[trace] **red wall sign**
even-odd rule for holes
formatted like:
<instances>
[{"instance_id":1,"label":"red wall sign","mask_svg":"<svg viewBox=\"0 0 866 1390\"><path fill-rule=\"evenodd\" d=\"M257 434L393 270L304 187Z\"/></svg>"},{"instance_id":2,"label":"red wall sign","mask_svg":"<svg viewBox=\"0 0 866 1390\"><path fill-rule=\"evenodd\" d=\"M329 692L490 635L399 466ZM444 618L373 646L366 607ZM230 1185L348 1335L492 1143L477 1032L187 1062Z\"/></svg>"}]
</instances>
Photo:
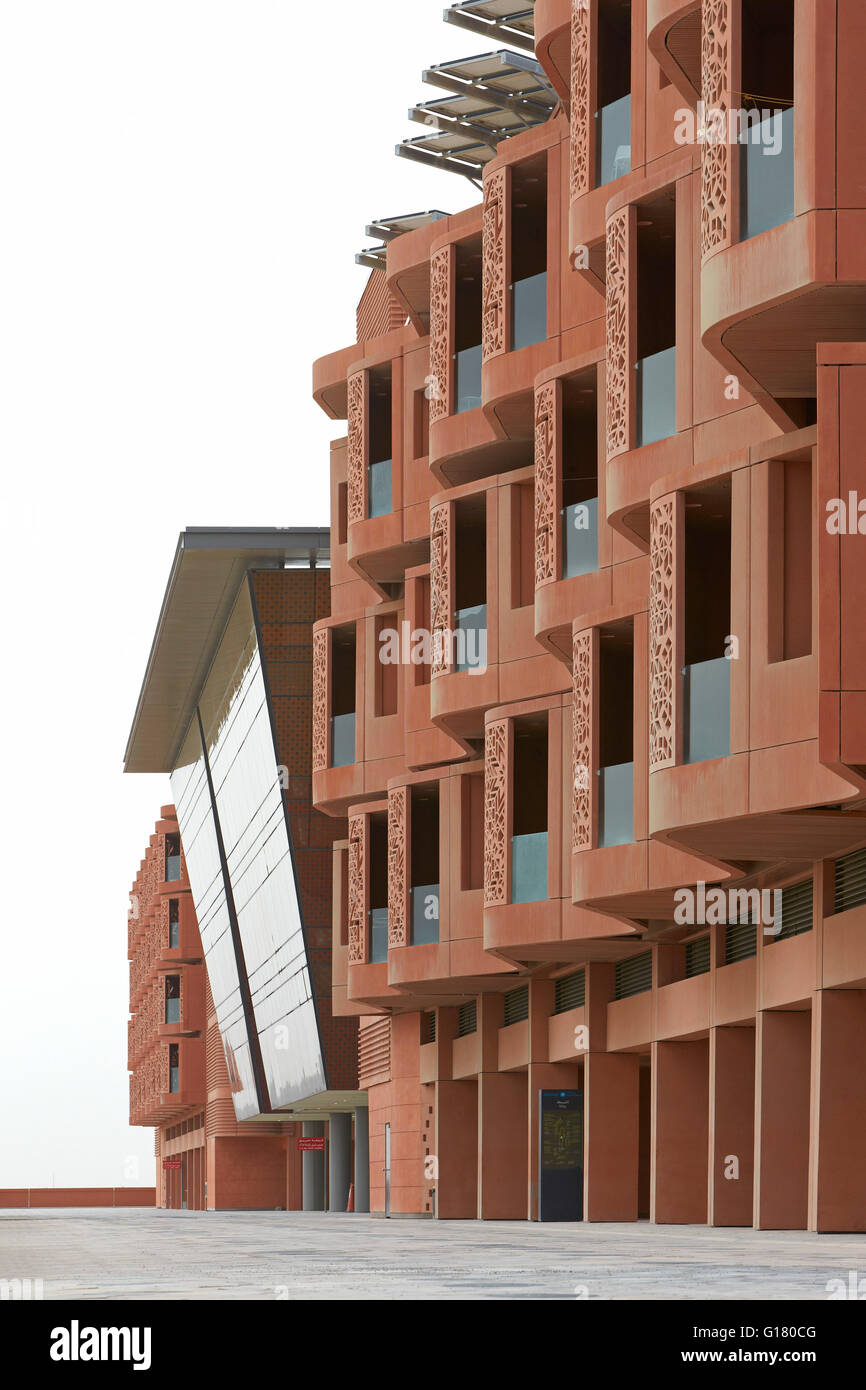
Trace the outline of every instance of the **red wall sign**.
<instances>
[{"instance_id":1,"label":"red wall sign","mask_svg":"<svg viewBox=\"0 0 866 1390\"><path fill-rule=\"evenodd\" d=\"M301 1137L297 1139L297 1147L299 1151L319 1151L323 1152L325 1148L325 1141L324 1137Z\"/></svg>"},{"instance_id":2,"label":"red wall sign","mask_svg":"<svg viewBox=\"0 0 866 1390\"><path fill-rule=\"evenodd\" d=\"M182 1160L179 1158L163 1158L163 1170L179 1170L182 1166Z\"/></svg>"}]
</instances>

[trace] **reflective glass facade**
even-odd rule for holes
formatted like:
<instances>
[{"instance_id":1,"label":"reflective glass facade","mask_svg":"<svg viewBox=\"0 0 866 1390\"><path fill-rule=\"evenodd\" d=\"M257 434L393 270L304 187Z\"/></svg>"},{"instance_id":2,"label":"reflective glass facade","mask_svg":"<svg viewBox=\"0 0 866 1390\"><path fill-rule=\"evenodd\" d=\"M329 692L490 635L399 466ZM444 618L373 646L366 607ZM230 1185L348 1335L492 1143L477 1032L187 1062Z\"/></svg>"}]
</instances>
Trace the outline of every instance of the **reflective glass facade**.
<instances>
[{"instance_id":1,"label":"reflective glass facade","mask_svg":"<svg viewBox=\"0 0 866 1390\"><path fill-rule=\"evenodd\" d=\"M261 1056L261 1101L275 1109L328 1089L272 728L249 591L246 583L239 595L203 691L198 711L213 792L210 796L200 739L196 763L191 758L198 730L192 726L185 763L171 778L184 842L191 836L187 864L221 1031L232 1049L243 1089L233 1098L239 1120L261 1112L253 1079L256 1053ZM231 901L217 885L223 876L216 833L219 829ZM237 946L249 992L246 1011L236 961ZM221 1003L229 1026L224 1028Z\"/></svg>"}]
</instances>

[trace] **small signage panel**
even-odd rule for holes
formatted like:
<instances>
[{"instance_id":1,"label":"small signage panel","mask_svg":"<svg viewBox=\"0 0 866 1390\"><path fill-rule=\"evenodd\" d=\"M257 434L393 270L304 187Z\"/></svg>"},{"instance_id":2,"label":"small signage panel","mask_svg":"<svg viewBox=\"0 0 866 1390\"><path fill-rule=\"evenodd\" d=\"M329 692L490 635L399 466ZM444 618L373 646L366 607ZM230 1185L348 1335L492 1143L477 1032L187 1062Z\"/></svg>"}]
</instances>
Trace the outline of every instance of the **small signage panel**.
<instances>
[{"instance_id":1,"label":"small signage panel","mask_svg":"<svg viewBox=\"0 0 866 1390\"><path fill-rule=\"evenodd\" d=\"M298 1151L309 1151L324 1152L325 1148L325 1138L321 1136L319 1137L301 1137L297 1139L297 1147Z\"/></svg>"},{"instance_id":2,"label":"small signage panel","mask_svg":"<svg viewBox=\"0 0 866 1390\"><path fill-rule=\"evenodd\" d=\"M538 1219L542 1221L574 1221L583 1219L583 1155L584 1131L583 1090L542 1090L539 1094L539 1186Z\"/></svg>"},{"instance_id":3,"label":"small signage panel","mask_svg":"<svg viewBox=\"0 0 866 1390\"><path fill-rule=\"evenodd\" d=\"M179 1156L172 1158L163 1158L163 1170L179 1170L182 1166L182 1160Z\"/></svg>"}]
</instances>

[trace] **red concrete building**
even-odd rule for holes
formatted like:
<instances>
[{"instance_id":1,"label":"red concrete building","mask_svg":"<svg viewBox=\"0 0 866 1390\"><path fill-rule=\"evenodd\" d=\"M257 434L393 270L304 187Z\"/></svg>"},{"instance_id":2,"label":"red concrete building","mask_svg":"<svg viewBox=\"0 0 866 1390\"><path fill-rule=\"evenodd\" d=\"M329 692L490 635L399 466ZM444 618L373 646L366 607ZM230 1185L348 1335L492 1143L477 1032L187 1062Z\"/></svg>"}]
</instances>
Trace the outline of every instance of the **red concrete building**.
<instances>
[{"instance_id":1,"label":"red concrete building","mask_svg":"<svg viewBox=\"0 0 866 1390\"><path fill-rule=\"evenodd\" d=\"M357 341L315 363L314 399L348 433L331 446L331 612L314 625L313 803L349 827L334 844L333 1014L359 1020L360 1083L369 1096L371 1209L399 1213L528 1220L547 1215L855 1232L866 1229L866 660L866 471L859 430L866 421L866 117L858 94L866 52L866 12L857 0L467 0L449 14L510 47L425 73L447 95L414 110L428 129L400 153L467 174L483 187L483 201L460 212L378 222L384 245L362 254L372 273L358 311Z\"/></svg>"}]
</instances>

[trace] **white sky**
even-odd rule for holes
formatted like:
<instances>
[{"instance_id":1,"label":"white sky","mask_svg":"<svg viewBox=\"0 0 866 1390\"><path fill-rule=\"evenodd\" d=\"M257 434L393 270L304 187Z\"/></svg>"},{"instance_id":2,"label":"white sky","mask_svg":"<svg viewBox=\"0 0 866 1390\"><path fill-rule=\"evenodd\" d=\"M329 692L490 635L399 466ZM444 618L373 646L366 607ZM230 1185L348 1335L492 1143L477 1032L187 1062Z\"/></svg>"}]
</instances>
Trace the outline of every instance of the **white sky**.
<instances>
[{"instance_id":1,"label":"white sky","mask_svg":"<svg viewBox=\"0 0 866 1390\"><path fill-rule=\"evenodd\" d=\"M4 858L0 970L0 1186L116 1185L153 1182L153 1132L128 1128L126 911L129 888L161 804L170 801L168 778L121 775L121 760L178 533L188 525L309 525L327 523L328 440L345 430L320 412L310 397L311 360L354 341L354 310L367 276L352 260L372 219L435 207L453 212L478 200L467 181L394 158L395 143L422 130L407 120L408 105L438 95L419 81L423 66L489 48L482 39L441 23L444 0L330 0L326 5L272 0L5 0L0 5L0 544L6 663L2 685Z\"/></svg>"}]
</instances>

